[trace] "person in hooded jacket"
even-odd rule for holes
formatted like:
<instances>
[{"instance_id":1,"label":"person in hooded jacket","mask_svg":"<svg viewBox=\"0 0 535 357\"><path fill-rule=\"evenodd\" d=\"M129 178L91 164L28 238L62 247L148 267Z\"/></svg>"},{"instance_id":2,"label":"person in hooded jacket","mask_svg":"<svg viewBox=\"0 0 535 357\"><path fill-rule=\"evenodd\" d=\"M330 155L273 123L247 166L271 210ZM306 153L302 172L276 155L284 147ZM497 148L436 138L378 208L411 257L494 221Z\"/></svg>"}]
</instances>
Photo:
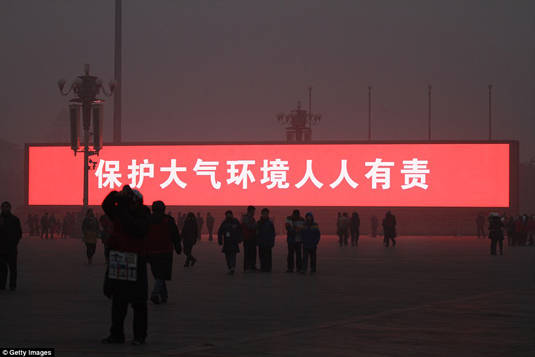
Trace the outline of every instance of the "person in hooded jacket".
<instances>
[{"instance_id":1,"label":"person in hooded jacket","mask_svg":"<svg viewBox=\"0 0 535 357\"><path fill-rule=\"evenodd\" d=\"M360 218L357 212L353 212L350 221L351 244L351 245L357 247L358 245L360 233Z\"/></svg>"},{"instance_id":2,"label":"person in hooded jacket","mask_svg":"<svg viewBox=\"0 0 535 357\"><path fill-rule=\"evenodd\" d=\"M111 344L124 343L125 339L124 332L124 321L130 304L133 310L133 322L134 338L131 344L136 345L144 344L147 336L147 311L148 289L146 258L146 239L150 218L150 210L143 203L142 195L127 185L120 192L116 191L110 192L102 203L102 207L113 223L113 229L108 243L110 250L109 264L111 264L112 256L117 256L125 253L130 255L136 254L136 262L135 280L127 280L110 278L108 265L104 287L104 294L112 300L112 325L110 329L110 335L102 340L103 343Z\"/></svg>"},{"instance_id":3,"label":"person in hooded jacket","mask_svg":"<svg viewBox=\"0 0 535 357\"><path fill-rule=\"evenodd\" d=\"M177 255L181 253L180 235L173 217L165 213L165 205L163 201L155 201L152 205L152 213L150 220L147 238L147 256L155 282L154 288L151 294L151 301L155 304L166 303L168 299L168 293L166 281L171 280L173 263L173 252L176 251Z\"/></svg>"},{"instance_id":4,"label":"person in hooded jacket","mask_svg":"<svg viewBox=\"0 0 535 357\"><path fill-rule=\"evenodd\" d=\"M193 212L189 212L184 220L181 234L183 243L184 253L186 256L186 260L184 266L185 267L193 266L198 260L192 255L192 250L197 241L198 235L198 224L195 216Z\"/></svg>"},{"instance_id":5,"label":"person in hooded jacket","mask_svg":"<svg viewBox=\"0 0 535 357\"><path fill-rule=\"evenodd\" d=\"M259 255L261 267L261 272L272 272L272 249L275 243L275 228L273 223L270 219L269 214L269 210L265 207L261 212L261 217L257 224L257 240L259 248Z\"/></svg>"},{"instance_id":6,"label":"person in hooded jacket","mask_svg":"<svg viewBox=\"0 0 535 357\"><path fill-rule=\"evenodd\" d=\"M218 244L222 247L222 251L225 255L229 275L233 275L236 268L236 256L239 251L239 245L242 240L241 224L233 215L232 211L229 210L225 212L225 220L222 222L218 231Z\"/></svg>"},{"instance_id":7,"label":"person in hooded jacket","mask_svg":"<svg viewBox=\"0 0 535 357\"><path fill-rule=\"evenodd\" d=\"M308 262L310 258L310 272L315 274L317 266L317 247L320 240L320 235L319 225L314 221L314 217L312 213L308 212L305 216L305 221L304 226L302 230L303 248L303 268L301 271L302 273L306 273L308 268Z\"/></svg>"},{"instance_id":8,"label":"person in hooded jacket","mask_svg":"<svg viewBox=\"0 0 535 357\"><path fill-rule=\"evenodd\" d=\"M12 214L10 202L5 201L1 204L0 223L0 290L5 290L8 274L9 271L9 287L13 292L16 288L17 276L17 247L22 236L22 229L20 221L18 217Z\"/></svg>"}]
</instances>

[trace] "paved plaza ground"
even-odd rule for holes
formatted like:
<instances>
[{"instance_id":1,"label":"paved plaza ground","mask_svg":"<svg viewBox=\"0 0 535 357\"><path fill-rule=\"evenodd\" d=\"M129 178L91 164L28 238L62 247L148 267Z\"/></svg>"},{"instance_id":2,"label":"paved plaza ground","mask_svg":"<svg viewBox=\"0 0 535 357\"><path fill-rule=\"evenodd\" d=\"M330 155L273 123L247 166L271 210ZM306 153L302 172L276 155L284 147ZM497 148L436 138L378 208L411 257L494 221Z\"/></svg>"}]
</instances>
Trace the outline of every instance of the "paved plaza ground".
<instances>
[{"instance_id":1,"label":"paved plaza ground","mask_svg":"<svg viewBox=\"0 0 535 357\"><path fill-rule=\"evenodd\" d=\"M184 256L175 256L173 278L169 284L170 300L166 305L149 305L149 335L146 345L135 347L128 344L110 346L101 344L99 340L108 334L111 303L101 294L104 269L102 245L98 247L95 265L85 264L84 247L78 239L43 241L35 238L25 239L20 243L19 264L19 289L15 292L0 292L0 346L55 347L57 356L389 356L535 356L535 247L506 247L505 256L489 256L489 240L472 237L400 237L396 248L383 248L380 238L362 237L358 248L339 247L335 237L323 237L318 250L318 273L314 275L286 274L285 269L286 250L284 237L279 237L274 253L274 270L272 274L240 272L234 276L227 276L223 255L216 244L204 240L193 249L199 263L193 268L183 269ZM130 311L126 324L127 341L132 339ZM237 264L243 261L240 253Z\"/></svg>"}]
</instances>

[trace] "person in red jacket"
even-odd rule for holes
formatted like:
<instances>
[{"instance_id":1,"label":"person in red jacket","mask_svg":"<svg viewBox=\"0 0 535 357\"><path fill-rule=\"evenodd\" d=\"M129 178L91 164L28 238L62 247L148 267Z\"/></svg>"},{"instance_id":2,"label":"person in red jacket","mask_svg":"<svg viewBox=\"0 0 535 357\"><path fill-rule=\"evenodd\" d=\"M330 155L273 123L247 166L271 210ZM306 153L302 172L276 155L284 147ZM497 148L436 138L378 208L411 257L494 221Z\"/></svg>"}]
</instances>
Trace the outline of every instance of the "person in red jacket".
<instances>
[{"instance_id":1,"label":"person in red jacket","mask_svg":"<svg viewBox=\"0 0 535 357\"><path fill-rule=\"evenodd\" d=\"M137 191L132 190L129 186L125 186L122 191L111 191L102 203L102 207L113 223L113 230L109 238L108 245L110 250L104 286L104 294L112 300L111 318L112 324L110 331L110 335L102 340L103 343L124 343L125 339L124 332L124 321L130 304L134 314L133 318L134 336L133 345L139 345L144 343L147 335L147 310L148 288L145 245L145 241L148 230L150 215L150 210L143 203L143 196Z\"/></svg>"},{"instance_id":2,"label":"person in red jacket","mask_svg":"<svg viewBox=\"0 0 535 357\"><path fill-rule=\"evenodd\" d=\"M152 213L150 220L147 238L147 259L151 266L151 269L155 282L154 288L151 295L151 301L156 304L162 303L166 303L168 299L168 293L166 284L166 280L171 280L173 259L173 250L176 250L177 254L181 253L180 237L178 229L173 218L169 215L165 214L165 205L163 201L155 201L152 205Z\"/></svg>"}]
</instances>

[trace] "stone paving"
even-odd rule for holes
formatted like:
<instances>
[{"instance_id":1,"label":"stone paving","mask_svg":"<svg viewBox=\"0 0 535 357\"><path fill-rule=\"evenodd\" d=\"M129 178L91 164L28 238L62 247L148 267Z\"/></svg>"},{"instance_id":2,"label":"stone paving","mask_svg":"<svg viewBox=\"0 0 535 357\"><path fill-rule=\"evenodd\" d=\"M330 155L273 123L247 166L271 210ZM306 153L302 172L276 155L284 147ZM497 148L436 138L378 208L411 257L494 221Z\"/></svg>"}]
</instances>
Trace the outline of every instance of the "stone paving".
<instances>
[{"instance_id":1,"label":"stone paving","mask_svg":"<svg viewBox=\"0 0 535 357\"><path fill-rule=\"evenodd\" d=\"M0 346L31 346L54 347L58 356L393 356L535 356L535 247L506 247L504 256L489 256L489 240L472 237L400 237L396 248L383 248L380 238L362 237L358 248L339 247L334 237L326 236L319 245L317 275L285 274L285 238L279 236L274 253L273 274L240 272L234 276L227 276L223 256L218 246L204 238L193 250L198 262L194 268L183 269L184 256L175 256L173 281L169 283L170 301L165 305L149 305L149 336L146 345L135 347L128 344L116 346L101 345L99 341L108 334L110 303L101 293L104 264L102 246L98 246L95 265L85 264L84 247L78 239L47 241L31 238L21 241L19 257L19 289L15 292L0 292ZM126 322L127 341L131 339L131 313Z\"/></svg>"}]
</instances>

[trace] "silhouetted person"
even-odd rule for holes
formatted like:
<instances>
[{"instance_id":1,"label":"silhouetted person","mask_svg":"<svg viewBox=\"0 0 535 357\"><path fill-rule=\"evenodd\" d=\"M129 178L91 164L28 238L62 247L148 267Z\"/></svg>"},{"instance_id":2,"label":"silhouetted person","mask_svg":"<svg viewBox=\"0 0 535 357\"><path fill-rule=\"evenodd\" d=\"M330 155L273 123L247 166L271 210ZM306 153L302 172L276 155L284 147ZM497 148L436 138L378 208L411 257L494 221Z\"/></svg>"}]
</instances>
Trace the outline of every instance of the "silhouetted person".
<instances>
[{"instance_id":1,"label":"silhouetted person","mask_svg":"<svg viewBox=\"0 0 535 357\"><path fill-rule=\"evenodd\" d=\"M17 247L22 235L22 228L19 218L12 214L11 209L11 204L6 201L1 204L0 223L0 290L5 290L7 281L8 273L9 271L9 287L12 291L16 290L17 276Z\"/></svg>"},{"instance_id":2,"label":"silhouetted person","mask_svg":"<svg viewBox=\"0 0 535 357\"><path fill-rule=\"evenodd\" d=\"M213 241L213 232L215 221L214 217L212 216L210 212L208 212L206 218L206 223L208 231L209 236L208 240L210 241Z\"/></svg>"},{"instance_id":3,"label":"silhouetted person","mask_svg":"<svg viewBox=\"0 0 535 357\"><path fill-rule=\"evenodd\" d=\"M358 246L359 239L360 233L360 218L357 212L353 212L350 221L351 244L353 246Z\"/></svg>"},{"instance_id":4,"label":"silhouetted person","mask_svg":"<svg viewBox=\"0 0 535 357\"><path fill-rule=\"evenodd\" d=\"M275 228L273 223L270 219L269 214L269 210L265 207L261 212L261 216L258 222L257 227L257 238L259 250L259 254L261 269L262 272L272 272L272 249L275 243Z\"/></svg>"},{"instance_id":5,"label":"silhouetted person","mask_svg":"<svg viewBox=\"0 0 535 357\"><path fill-rule=\"evenodd\" d=\"M257 232L256 222L254 217L255 213L255 207L251 206L248 206L246 214L242 216L241 226L242 233L244 252L244 271L251 270L257 270L256 266L257 246L256 234Z\"/></svg>"},{"instance_id":6,"label":"silhouetted person","mask_svg":"<svg viewBox=\"0 0 535 357\"><path fill-rule=\"evenodd\" d=\"M204 220L201 215L200 212L197 212L197 218L196 216L198 227L198 241L200 241L202 237L202 231L204 223Z\"/></svg>"},{"instance_id":7,"label":"silhouetted person","mask_svg":"<svg viewBox=\"0 0 535 357\"><path fill-rule=\"evenodd\" d=\"M166 281L171 280L173 263L173 254L175 250L177 254L181 253L180 235L173 217L165 213L165 204L161 201L155 201L152 205L152 212L149 225L147 237L147 259L151 266L151 269L155 282L154 288L151 294L151 301L156 304L162 303L166 303L168 299L168 293Z\"/></svg>"},{"instance_id":8,"label":"silhouetted person","mask_svg":"<svg viewBox=\"0 0 535 357\"><path fill-rule=\"evenodd\" d=\"M222 222L218 231L218 244L222 246L222 252L225 254L226 262L228 269L228 274L233 275L236 267L236 254L239 253L239 244L242 240L241 224L233 215L232 211L229 210L225 212L225 220Z\"/></svg>"},{"instance_id":9,"label":"silhouetted person","mask_svg":"<svg viewBox=\"0 0 535 357\"><path fill-rule=\"evenodd\" d=\"M92 259L96 251L97 239L99 235L99 224L97 218L96 218L92 209L88 209L85 217L82 224L82 233L83 241L86 246L86 252L88 264L92 264Z\"/></svg>"},{"instance_id":10,"label":"silhouetted person","mask_svg":"<svg viewBox=\"0 0 535 357\"><path fill-rule=\"evenodd\" d=\"M314 220L313 214L309 212L305 216L305 221L304 226L302 230L303 246L303 268L301 271L302 273L306 273L308 268L308 262L310 258L310 272L315 274L317 266L317 246L320 240L320 232L318 224Z\"/></svg>"},{"instance_id":11,"label":"silhouetted person","mask_svg":"<svg viewBox=\"0 0 535 357\"><path fill-rule=\"evenodd\" d=\"M124 343L124 321L130 304L134 313L133 319L134 339L131 344L138 345L144 343L147 335L147 311L148 285L145 247L150 215L149 209L143 205L143 199L140 193L131 189L127 184L121 192L115 191L110 192L103 202L102 207L113 223L113 231L109 240L110 254L106 281L104 289L105 294L112 299L112 324L109 336L101 342L106 343ZM129 262L131 267L123 275L122 270L115 272L109 268L118 267L114 264L119 260Z\"/></svg>"},{"instance_id":12,"label":"silhouetted person","mask_svg":"<svg viewBox=\"0 0 535 357\"><path fill-rule=\"evenodd\" d=\"M49 235L49 221L48 212L45 212L40 221L41 229L40 239L48 239Z\"/></svg>"},{"instance_id":13,"label":"silhouetted person","mask_svg":"<svg viewBox=\"0 0 535 357\"><path fill-rule=\"evenodd\" d=\"M504 225L499 215L492 213L489 217L489 238L491 241L491 255L496 255L496 251L497 245L499 245L500 255L503 255L503 242L504 238L503 229Z\"/></svg>"},{"instance_id":14,"label":"silhouetted person","mask_svg":"<svg viewBox=\"0 0 535 357\"><path fill-rule=\"evenodd\" d=\"M288 248L287 265L287 272L289 273L293 272L295 267L295 271L301 271L302 267L302 237L301 232L303 228L304 224L304 218L300 214L299 210L295 209L292 213L292 215L287 217L285 226L287 233L287 244Z\"/></svg>"},{"instance_id":15,"label":"silhouetted person","mask_svg":"<svg viewBox=\"0 0 535 357\"><path fill-rule=\"evenodd\" d=\"M349 233L350 227L350 220L347 213L345 212L338 218L339 240L339 245L342 246L347 246L348 244L348 240L350 232Z\"/></svg>"},{"instance_id":16,"label":"silhouetted person","mask_svg":"<svg viewBox=\"0 0 535 357\"><path fill-rule=\"evenodd\" d=\"M511 215L505 219L505 229L507 234L507 238L508 246L512 246L515 233L515 221L514 216Z\"/></svg>"},{"instance_id":17,"label":"silhouetted person","mask_svg":"<svg viewBox=\"0 0 535 357\"><path fill-rule=\"evenodd\" d=\"M379 224L378 218L374 215L371 218L371 237L376 238L377 236L377 235Z\"/></svg>"},{"instance_id":18,"label":"silhouetted person","mask_svg":"<svg viewBox=\"0 0 535 357\"><path fill-rule=\"evenodd\" d=\"M50 239L54 239L54 234L56 229L57 221L53 212L49 217L48 228L50 235Z\"/></svg>"},{"instance_id":19,"label":"silhouetted person","mask_svg":"<svg viewBox=\"0 0 535 357\"><path fill-rule=\"evenodd\" d=\"M192 250L197 241L198 233L198 226L196 218L193 212L189 212L186 217L184 221L182 230L181 235L183 244L184 252L186 259L184 266L185 267L193 266L198 260L192 255Z\"/></svg>"},{"instance_id":20,"label":"silhouetted person","mask_svg":"<svg viewBox=\"0 0 535 357\"><path fill-rule=\"evenodd\" d=\"M526 239L527 241L528 227L528 219L527 215L520 215L516 223L515 233L515 241L516 241L514 245L519 245L521 246L525 245Z\"/></svg>"},{"instance_id":21,"label":"silhouetted person","mask_svg":"<svg viewBox=\"0 0 535 357\"><path fill-rule=\"evenodd\" d=\"M396 219L394 215L389 211L388 210L382 223L384 235L384 245L389 248L389 244L391 240L392 242L392 246L396 245L395 237L396 239Z\"/></svg>"}]
</instances>

